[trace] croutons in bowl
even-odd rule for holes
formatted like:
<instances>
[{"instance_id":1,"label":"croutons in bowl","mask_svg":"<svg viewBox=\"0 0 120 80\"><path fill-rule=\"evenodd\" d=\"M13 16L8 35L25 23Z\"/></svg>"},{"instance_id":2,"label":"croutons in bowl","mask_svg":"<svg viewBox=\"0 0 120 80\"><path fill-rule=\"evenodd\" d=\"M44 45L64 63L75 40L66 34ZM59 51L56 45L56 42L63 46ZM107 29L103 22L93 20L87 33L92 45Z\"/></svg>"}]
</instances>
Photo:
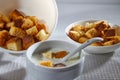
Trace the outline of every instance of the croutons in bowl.
<instances>
[{"instance_id":1,"label":"croutons in bowl","mask_svg":"<svg viewBox=\"0 0 120 80\"><path fill-rule=\"evenodd\" d=\"M19 54L20 53L25 53L28 48L33 44L37 42L43 41L49 39L50 36L55 28L57 22L58 14L57 8L55 0L35 0L37 1L29 0L9 0L11 1L5 0L0 0L0 51L2 52L15 53Z\"/></svg>"},{"instance_id":2,"label":"croutons in bowl","mask_svg":"<svg viewBox=\"0 0 120 80\"><path fill-rule=\"evenodd\" d=\"M70 40L71 40L75 43L79 45L83 43L87 40L94 37L101 37L105 40L101 42L96 42L85 48L84 51L86 51L88 53L100 54L113 52L120 47L120 27L117 25L116 25L109 23L105 20L87 20L85 21L78 21L71 24L67 27L65 31Z\"/></svg>"}]
</instances>

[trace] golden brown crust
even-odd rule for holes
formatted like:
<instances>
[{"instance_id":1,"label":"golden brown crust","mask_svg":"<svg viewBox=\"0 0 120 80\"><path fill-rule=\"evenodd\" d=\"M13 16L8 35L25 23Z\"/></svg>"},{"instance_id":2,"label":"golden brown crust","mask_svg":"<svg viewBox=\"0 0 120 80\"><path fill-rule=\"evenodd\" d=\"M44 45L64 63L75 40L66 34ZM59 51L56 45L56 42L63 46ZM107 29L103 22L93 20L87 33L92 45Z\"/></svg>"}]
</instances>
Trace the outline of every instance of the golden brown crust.
<instances>
[{"instance_id":1,"label":"golden brown crust","mask_svg":"<svg viewBox=\"0 0 120 80\"><path fill-rule=\"evenodd\" d=\"M25 36L26 34L26 32L20 28L15 27L11 27L9 33L11 34L9 35L15 36L21 38Z\"/></svg>"},{"instance_id":2,"label":"golden brown crust","mask_svg":"<svg viewBox=\"0 0 120 80\"><path fill-rule=\"evenodd\" d=\"M44 29L46 33L48 33L46 27L46 25L44 24L39 24L41 23L37 24L36 26L38 30L39 31L43 29Z\"/></svg>"},{"instance_id":3,"label":"golden brown crust","mask_svg":"<svg viewBox=\"0 0 120 80\"><path fill-rule=\"evenodd\" d=\"M60 51L53 53L53 57L56 58L61 58L65 57L68 53L65 51Z\"/></svg>"},{"instance_id":4,"label":"golden brown crust","mask_svg":"<svg viewBox=\"0 0 120 80\"><path fill-rule=\"evenodd\" d=\"M95 26L96 24L95 29L98 31L103 31L104 29L108 29L109 28L109 24L104 20L99 21L95 22Z\"/></svg>"},{"instance_id":5,"label":"golden brown crust","mask_svg":"<svg viewBox=\"0 0 120 80\"><path fill-rule=\"evenodd\" d=\"M120 43L119 37L120 35L119 36L120 32L119 34L120 30L120 29L119 27L114 25L113 28L104 20L99 20L101 21L97 21L92 23L86 23L85 26L79 26L81 25L77 26L79 25L72 26L74 27L70 29L69 34L68 34L70 38L80 43L83 43L87 40L91 38L97 37L101 37L105 40L102 42L98 43L94 43L91 45L98 46L107 46L115 44ZM82 32L82 35L81 35L77 33Z\"/></svg>"},{"instance_id":6,"label":"golden brown crust","mask_svg":"<svg viewBox=\"0 0 120 80\"><path fill-rule=\"evenodd\" d=\"M92 28L86 32L85 35L86 36L89 38L97 37L101 34L94 28Z\"/></svg>"},{"instance_id":7,"label":"golden brown crust","mask_svg":"<svg viewBox=\"0 0 120 80\"><path fill-rule=\"evenodd\" d=\"M23 23L21 27L21 28L26 29L30 28L34 25L32 20L29 19L29 18L25 18L23 19Z\"/></svg>"},{"instance_id":8,"label":"golden brown crust","mask_svg":"<svg viewBox=\"0 0 120 80\"><path fill-rule=\"evenodd\" d=\"M6 23L0 22L0 29L3 29L5 24Z\"/></svg>"},{"instance_id":9,"label":"golden brown crust","mask_svg":"<svg viewBox=\"0 0 120 80\"><path fill-rule=\"evenodd\" d=\"M35 38L36 36L36 40L37 39L40 41L46 40L49 36L50 35L46 33L44 29L42 29L36 34Z\"/></svg>"},{"instance_id":10,"label":"golden brown crust","mask_svg":"<svg viewBox=\"0 0 120 80\"><path fill-rule=\"evenodd\" d=\"M20 17L24 17L22 13L16 9L11 12L9 14L10 19L14 20L19 17L22 16Z\"/></svg>"},{"instance_id":11,"label":"golden brown crust","mask_svg":"<svg viewBox=\"0 0 120 80\"><path fill-rule=\"evenodd\" d=\"M94 46L103 46L103 43L101 42L95 42L90 45Z\"/></svg>"},{"instance_id":12,"label":"golden brown crust","mask_svg":"<svg viewBox=\"0 0 120 80\"><path fill-rule=\"evenodd\" d=\"M27 34L30 35L35 35L39 32L38 31L36 27L37 26L34 26L26 30Z\"/></svg>"},{"instance_id":13,"label":"golden brown crust","mask_svg":"<svg viewBox=\"0 0 120 80\"><path fill-rule=\"evenodd\" d=\"M22 38L23 44L23 48L26 49L31 46L31 45L35 43L34 39L32 35L27 35Z\"/></svg>"},{"instance_id":14,"label":"golden brown crust","mask_svg":"<svg viewBox=\"0 0 120 80\"><path fill-rule=\"evenodd\" d=\"M36 16L26 16L26 18L28 18L33 21L33 22L36 27L39 23L39 21Z\"/></svg>"},{"instance_id":15,"label":"golden brown crust","mask_svg":"<svg viewBox=\"0 0 120 80\"><path fill-rule=\"evenodd\" d=\"M78 41L79 43L83 43L89 39L85 37L80 37Z\"/></svg>"},{"instance_id":16,"label":"golden brown crust","mask_svg":"<svg viewBox=\"0 0 120 80\"><path fill-rule=\"evenodd\" d=\"M40 63L39 64L43 66L49 67L53 67L53 65L51 61L40 61Z\"/></svg>"},{"instance_id":17,"label":"golden brown crust","mask_svg":"<svg viewBox=\"0 0 120 80\"><path fill-rule=\"evenodd\" d=\"M69 37L76 41L80 38L80 36L79 32L75 31L69 31L69 35L67 36L71 36Z\"/></svg>"},{"instance_id":18,"label":"golden brown crust","mask_svg":"<svg viewBox=\"0 0 120 80\"><path fill-rule=\"evenodd\" d=\"M14 20L14 26L17 27L21 27L23 23L23 17L19 16Z\"/></svg>"},{"instance_id":19,"label":"golden brown crust","mask_svg":"<svg viewBox=\"0 0 120 80\"><path fill-rule=\"evenodd\" d=\"M7 23L5 27L8 29L11 29L9 28L14 27L14 22L11 22Z\"/></svg>"},{"instance_id":20,"label":"golden brown crust","mask_svg":"<svg viewBox=\"0 0 120 80\"><path fill-rule=\"evenodd\" d=\"M107 29L106 28L103 32L103 37L110 37L115 36L116 32L115 33L115 29L111 28Z\"/></svg>"},{"instance_id":21,"label":"golden brown crust","mask_svg":"<svg viewBox=\"0 0 120 80\"><path fill-rule=\"evenodd\" d=\"M18 50L16 51L21 50L22 50L22 44L21 46L22 42L21 39L16 37L15 37L13 38L12 38L6 42L6 45L8 49L13 50Z\"/></svg>"},{"instance_id":22,"label":"golden brown crust","mask_svg":"<svg viewBox=\"0 0 120 80\"><path fill-rule=\"evenodd\" d=\"M3 47L8 49L13 48L13 50L19 50L21 49L17 49L16 45L19 45L17 44L21 45L18 43L22 43L20 44L23 45L23 43L19 42L19 39L18 42L12 39L15 38L13 37L19 38L23 40L23 39L27 40L24 45L24 46L25 47L20 50L26 49L31 45L36 42L43 40L45 40L49 37L49 33L45 24L41 22L39 22L38 18L34 16L24 16L23 13L16 9L9 13L9 16L4 15L0 13L0 46ZM15 46L11 47L9 47L7 48L6 43L6 42L10 44L7 44L8 45L12 46L11 45L13 44ZM30 35L33 37L28 37L28 35ZM29 43L29 38L32 41L30 42ZM14 42L11 42L12 41Z\"/></svg>"}]
</instances>

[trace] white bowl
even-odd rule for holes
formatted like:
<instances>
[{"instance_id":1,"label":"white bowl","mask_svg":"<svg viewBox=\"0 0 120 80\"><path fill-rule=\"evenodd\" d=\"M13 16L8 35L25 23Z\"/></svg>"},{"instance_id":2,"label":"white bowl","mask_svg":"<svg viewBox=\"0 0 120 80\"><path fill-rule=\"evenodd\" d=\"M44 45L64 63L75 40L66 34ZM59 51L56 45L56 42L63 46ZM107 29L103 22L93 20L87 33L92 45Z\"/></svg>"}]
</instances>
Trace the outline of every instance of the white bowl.
<instances>
[{"instance_id":1,"label":"white bowl","mask_svg":"<svg viewBox=\"0 0 120 80\"><path fill-rule=\"evenodd\" d=\"M47 26L48 30L50 33L51 34L55 28L57 22L58 16L58 11L57 7L56 2L55 0L0 0L0 12L4 13L2 14L7 14L12 10L17 9L23 12L28 15L32 16L36 16L39 20L44 20ZM27 52L25 51L27 50L19 51L14 51L2 48L3 47L0 47L0 51L4 52L18 54Z\"/></svg>"},{"instance_id":2,"label":"white bowl","mask_svg":"<svg viewBox=\"0 0 120 80\"><path fill-rule=\"evenodd\" d=\"M99 54L108 53L113 52L120 47L120 43L115 44L110 46L89 46L84 49L84 51L88 53ZM79 43L71 39L68 35L69 32L72 27L76 25L84 25L89 22L90 23L92 23L99 20L85 20L87 21L82 20L80 21L78 21L71 24L66 27L65 32L69 39L74 43L78 45L82 44L80 43ZM110 26L113 26L114 24L109 23Z\"/></svg>"},{"instance_id":3,"label":"white bowl","mask_svg":"<svg viewBox=\"0 0 120 80\"><path fill-rule=\"evenodd\" d=\"M77 49L77 46L73 44L72 44L69 42L58 40L47 40L43 42L41 42L35 43L35 44L28 48L27 52L26 56L27 54L27 67L28 75L32 76L32 78L33 76L35 80L59 80L59 79L64 80L72 80L77 77L80 73L80 65L81 61L80 63L81 60L79 60L76 62L70 65L65 67L53 68L45 67L38 65L38 62L37 64L35 58L31 57L34 55L32 54L40 53L42 51L46 51L44 50L49 49L53 51L55 50L56 51L65 50L69 52L75 49L76 47ZM33 53L34 48L36 48L36 51ZM35 47L38 46L37 48ZM38 57L37 54L36 56Z\"/></svg>"}]
</instances>

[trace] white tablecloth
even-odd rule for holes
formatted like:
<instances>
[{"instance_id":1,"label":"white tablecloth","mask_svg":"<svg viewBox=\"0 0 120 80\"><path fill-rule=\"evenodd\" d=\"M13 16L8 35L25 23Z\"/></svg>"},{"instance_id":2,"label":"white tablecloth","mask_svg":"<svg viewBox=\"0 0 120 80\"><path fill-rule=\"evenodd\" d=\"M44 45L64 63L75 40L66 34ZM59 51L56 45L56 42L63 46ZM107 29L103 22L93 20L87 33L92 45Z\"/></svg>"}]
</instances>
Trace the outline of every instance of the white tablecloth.
<instances>
[{"instance_id":1,"label":"white tablecloth","mask_svg":"<svg viewBox=\"0 0 120 80\"><path fill-rule=\"evenodd\" d=\"M51 38L52 39L66 40L71 42L73 43L75 42L70 41L65 34L65 28L71 23L75 21L81 20L96 19L105 19L109 21L120 25L120 5L115 3L114 4L110 3L110 4L104 3L106 4L100 3L93 4L83 3L85 4L71 2L71 3L64 2L60 2L60 0L59 0L58 7L59 11L59 15L58 24L56 29L53 34ZM74 80L120 80L120 48L115 51L116 52L100 55L94 55L83 52L82 54L86 55L85 56L83 67L83 70L80 76L79 76ZM35 80L31 78L33 77L31 76L29 76L26 70L26 58L24 55L18 56L7 54L0 52L0 80Z\"/></svg>"},{"instance_id":2,"label":"white tablecloth","mask_svg":"<svg viewBox=\"0 0 120 80\"><path fill-rule=\"evenodd\" d=\"M120 49L119 49L117 50L115 51L117 52L109 53L101 55L88 54L88 53L83 52L81 53L85 56L83 65L82 66L82 70L81 68L82 72L81 75L74 80L120 80ZM6 54L0 53L0 80L35 80L31 78L33 77L31 76L29 76L26 70L27 66L26 65L26 57L24 56L17 56L9 54Z\"/></svg>"}]
</instances>

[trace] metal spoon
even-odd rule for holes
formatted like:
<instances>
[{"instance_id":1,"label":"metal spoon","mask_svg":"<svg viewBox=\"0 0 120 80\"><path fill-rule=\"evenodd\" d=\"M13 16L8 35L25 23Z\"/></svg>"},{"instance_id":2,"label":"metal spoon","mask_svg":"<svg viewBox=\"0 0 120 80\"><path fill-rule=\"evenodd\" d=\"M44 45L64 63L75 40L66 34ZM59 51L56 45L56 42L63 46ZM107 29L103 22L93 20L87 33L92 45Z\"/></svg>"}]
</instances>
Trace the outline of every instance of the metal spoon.
<instances>
[{"instance_id":1,"label":"metal spoon","mask_svg":"<svg viewBox=\"0 0 120 80\"><path fill-rule=\"evenodd\" d=\"M62 58L57 62L55 62L55 66L56 65L60 63L65 64L65 60L66 62L71 56L75 55L75 54L83 49L89 45L95 42L103 41L103 38L97 37L93 38L88 40L77 48L72 52L71 52L66 56L63 58Z\"/></svg>"}]
</instances>

